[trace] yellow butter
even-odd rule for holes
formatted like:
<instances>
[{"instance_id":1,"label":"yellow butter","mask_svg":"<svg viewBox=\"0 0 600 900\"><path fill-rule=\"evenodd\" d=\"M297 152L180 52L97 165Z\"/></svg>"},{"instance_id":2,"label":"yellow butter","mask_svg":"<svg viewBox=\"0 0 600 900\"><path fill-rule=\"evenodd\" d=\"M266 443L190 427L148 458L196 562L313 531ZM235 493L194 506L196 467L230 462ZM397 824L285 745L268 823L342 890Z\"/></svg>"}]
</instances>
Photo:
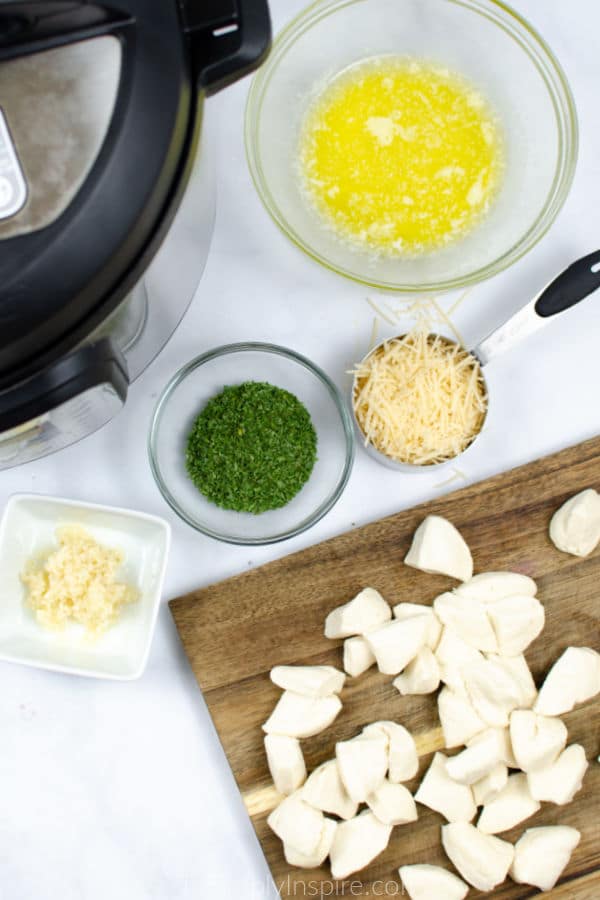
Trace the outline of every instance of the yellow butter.
<instances>
[{"instance_id":1,"label":"yellow butter","mask_svg":"<svg viewBox=\"0 0 600 900\"><path fill-rule=\"evenodd\" d=\"M301 131L299 150L300 172L304 193L322 218L340 237L367 251L394 256L412 256L438 249L468 234L488 211L500 185L503 166L503 146L498 120L481 94L459 74L423 61L384 56L363 62L342 73L322 90L308 109Z\"/></svg>"}]
</instances>

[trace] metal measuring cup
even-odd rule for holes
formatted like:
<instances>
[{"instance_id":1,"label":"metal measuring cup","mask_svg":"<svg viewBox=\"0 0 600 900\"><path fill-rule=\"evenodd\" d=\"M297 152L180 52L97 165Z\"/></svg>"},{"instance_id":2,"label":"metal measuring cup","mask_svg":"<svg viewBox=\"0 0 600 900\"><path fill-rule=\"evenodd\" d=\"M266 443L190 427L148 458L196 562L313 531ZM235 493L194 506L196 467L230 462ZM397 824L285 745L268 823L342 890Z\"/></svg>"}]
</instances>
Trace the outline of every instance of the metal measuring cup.
<instances>
[{"instance_id":1,"label":"metal measuring cup","mask_svg":"<svg viewBox=\"0 0 600 900\"><path fill-rule=\"evenodd\" d=\"M371 444L364 444L365 435L356 417L353 401L351 407L356 429L367 452L381 463L397 471L416 472L427 472L440 468L456 461L472 448L481 433L489 410L489 392L483 370L490 361L525 338L544 327L554 316L566 311L600 288L600 249L574 262L543 288L540 293L474 347L467 350L480 365L487 406L481 427L468 446L458 454L436 463L420 465L398 461L380 451ZM363 364L386 343L389 339L375 346L363 359ZM357 375L353 380L351 400L355 397L357 389ZM458 342L444 336L439 336L445 343L458 345Z\"/></svg>"}]
</instances>

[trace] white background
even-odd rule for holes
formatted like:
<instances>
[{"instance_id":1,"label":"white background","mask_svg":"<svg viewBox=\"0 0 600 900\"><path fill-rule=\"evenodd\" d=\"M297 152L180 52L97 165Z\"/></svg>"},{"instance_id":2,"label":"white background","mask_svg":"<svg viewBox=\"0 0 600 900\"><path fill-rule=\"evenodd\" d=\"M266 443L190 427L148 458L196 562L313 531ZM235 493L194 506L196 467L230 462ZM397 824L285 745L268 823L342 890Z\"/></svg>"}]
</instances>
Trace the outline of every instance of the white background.
<instances>
[{"instance_id":1,"label":"white background","mask_svg":"<svg viewBox=\"0 0 600 900\"><path fill-rule=\"evenodd\" d=\"M161 611L147 670L140 681L128 684L99 682L0 664L0 900L167 900L268 896L267 868L165 604ZM260 205L247 174L242 141L243 110L248 84L247 80L208 101L208 123L218 142L219 184L217 224L208 266L185 323L149 370L132 387L125 412L103 430L55 456L0 474L0 507L14 491L35 491L128 506L166 516L173 524L173 546L163 599L226 577L441 493L446 474L399 475L382 468L359 450L351 482L335 509L308 533L283 545L254 549L235 548L203 538L173 516L155 489L146 461L145 436L157 393L181 363L213 346L237 340L262 339L288 345L311 357L345 388L345 370L367 347L373 320L364 289L320 269L284 240ZM490 425L461 468L471 482L600 433L600 295L580 305L529 342L491 365L487 373L494 401ZM528 299L563 266L600 245L600 137L598 91L600 80L600 5L594 0L518 0L518 8L542 33L561 60L576 96L581 128L581 153L574 187L561 215L541 244L510 271L473 289L454 320L468 341L476 341ZM276 30L301 7L299 0L273 0Z\"/></svg>"}]
</instances>

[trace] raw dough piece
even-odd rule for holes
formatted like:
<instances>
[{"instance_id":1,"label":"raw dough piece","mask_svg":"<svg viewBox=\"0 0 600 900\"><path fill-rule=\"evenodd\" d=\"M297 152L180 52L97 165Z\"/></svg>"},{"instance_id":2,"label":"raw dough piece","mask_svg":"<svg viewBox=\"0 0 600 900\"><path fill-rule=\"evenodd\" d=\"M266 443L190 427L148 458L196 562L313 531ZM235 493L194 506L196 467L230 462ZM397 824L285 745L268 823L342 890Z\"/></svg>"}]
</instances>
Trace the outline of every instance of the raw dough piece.
<instances>
[{"instance_id":1,"label":"raw dough piece","mask_svg":"<svg viewBox=\"0 0 600 900\"><path fill-rule=\"evenodd\" d=\"M426 864L401 866L399 872L403 885L411 900L464 900L469 890L469 886L454 874L442 867Z\"/></svg>"},{"instance_id":2,"label":"raw dough piece","mask_svg":"<svg viewBox=\"0 0 600 900\"><path fill-rule=\"evenodd\" d=\"M351 874L364 868L377 856L384 851L389 842L392 826L383 824L368 810L349 820L338 825L330 852L331 871L333 879L345 879Z\"/></svg>"},{"instance_id":3,"label":"raw dough piece","mask_svg":"<svg viewBox=\"0 0 600 900\"><path fill-rule=\"evenodd\" d=\"M549 528L550 538L559 550L582 558L592 553L600 540L600 496L594 489L586 489L575 495L565 502L554 514L551 520Z\"/></svg>"},{"instance_id":4,"label":"raw dough piece","mask_svg":"<svg viewBox=\"0 0 600 900\"><path fill-rule=\"evenodd\" d=\"M481 891L489 892L504 881L514 858L514 849L512 844L491 835L484 834L472 825L465 822L458 822L442 826L442 844L447 855L465 880Z\"/></svg>"},{"instance_id":5,"label":"raw dough piece","mask_svg":"<svg viewBox=\"0 0 600 900\"><path fill-rule=\"evenodd\" d=\"M410 549L404 560L405 564L429 573L447 575L463 582L468 581L473 575L473 562L470 550L463 537L452 523L442 517L430 515L425 518L415 531Z\"/></svg>"},{"instance_id":6,"label":"raw dough piece","mask_svg":"<svg viewBox=\"0 0 600 900\"><path fill-rule=\"evenodd\" d=\"M276 790L283 795L289 795L295 792L304 782L306 778L306 768L301 748L298 739L284 735L272 734L266 734L264 741L268 765Z\"/></svg>"},{"instance_id":7,"label":"raw dough piece","mask_svg":"<svg viewBox=\"0 0 600 900\"><path fill-rule=\"evenodd\" d=\"M546 826L526 830L516 844L514 859L509 873L511 878L518 883L533 885L543 891L551 890L567 865L573 851L580 841L580 834L578 830L567 826Z\"/></svg>"},{"instance_id":8,"label":"raw dough piece","mask_svg":"<svg viewBox=\"0 0 600 900\"><path fill-rule=\"evenodd\" d=\"M415 795L415 800L442 814L450 822L467 822L473 819L476 812L476 808L471 788L453 780L448 773L446 768L447 758L444 754L437 752Z\"/></svg>"}]
</instances>

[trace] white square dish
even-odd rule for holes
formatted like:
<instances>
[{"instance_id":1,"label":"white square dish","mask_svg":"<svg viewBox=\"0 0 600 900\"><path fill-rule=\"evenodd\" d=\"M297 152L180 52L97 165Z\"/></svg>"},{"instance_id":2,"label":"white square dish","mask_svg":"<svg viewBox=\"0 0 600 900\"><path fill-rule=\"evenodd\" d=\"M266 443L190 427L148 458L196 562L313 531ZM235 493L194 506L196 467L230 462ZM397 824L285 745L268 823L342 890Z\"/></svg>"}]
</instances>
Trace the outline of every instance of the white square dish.
<instances>
[{"instance_id":1,"label":"white square dish","mask_svg":"<svg viewBox=\"0 0 600 900\"><path fill-rule=\"evenodd\" d=\"M8 501L0 525L0 659L77 675L125 680L137 679L145 669L160 602L170 543L171 529L166 521L156 516L125 509L33 494L15 494ZM99 543L123 551L125 559L118 577L135 586L139 592L138 601L123 607L116 623L96 640L87 637L83 628L74 623L58 633L43 628L25 602L26 589L19 576L31 558L41 557L57 547L56 528L66 524L81 524Z\"/></svg>"}]
</instances>

